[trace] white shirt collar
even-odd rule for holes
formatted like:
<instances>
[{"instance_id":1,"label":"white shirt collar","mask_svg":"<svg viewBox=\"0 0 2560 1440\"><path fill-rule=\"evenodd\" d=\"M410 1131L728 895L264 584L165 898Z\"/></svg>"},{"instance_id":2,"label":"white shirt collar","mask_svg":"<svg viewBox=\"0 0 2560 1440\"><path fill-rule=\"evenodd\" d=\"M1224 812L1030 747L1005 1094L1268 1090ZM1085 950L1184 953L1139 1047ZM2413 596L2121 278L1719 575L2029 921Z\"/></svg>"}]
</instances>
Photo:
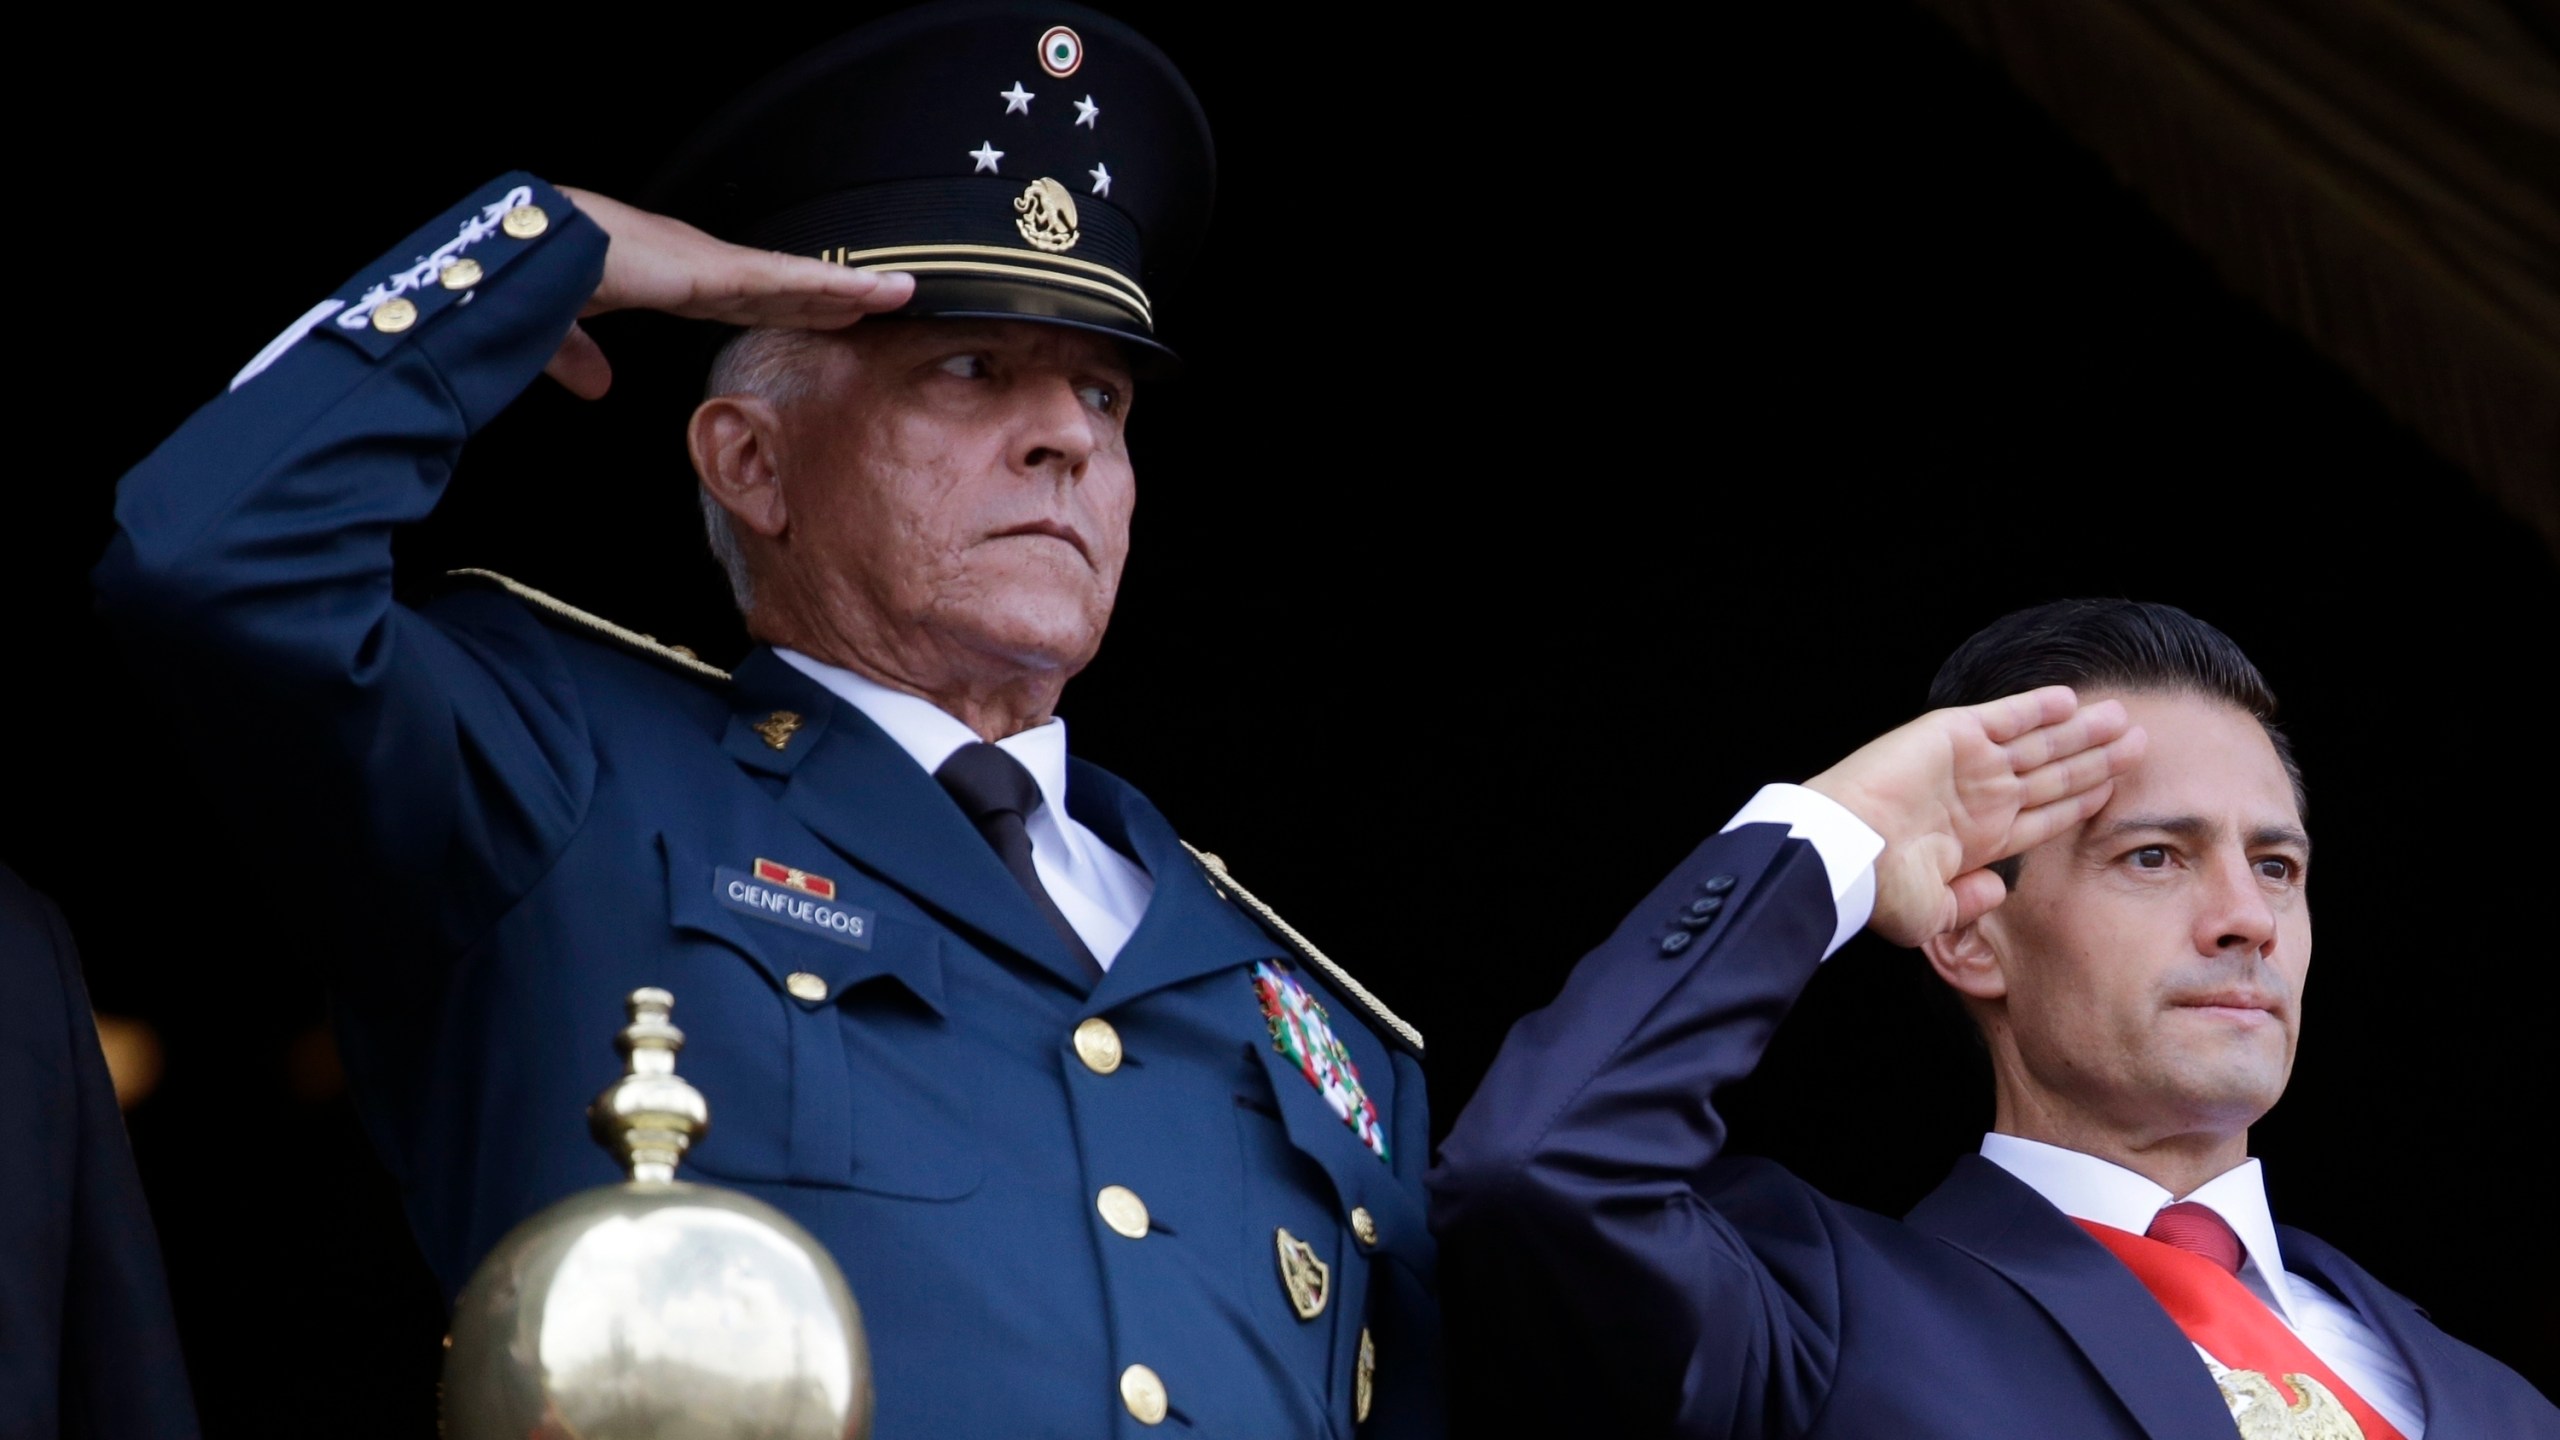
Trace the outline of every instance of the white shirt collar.
<instances>
[{"instance_id":1,"label":"white shirt collar","mask_svg":"<svg viewBox=\"0 0 2560 1440\"><path fill-rule=\"evenodd\" d=\"M787 648L776 647L776 655L866 715L931 775L960 748L981 738L965 724L924 698L890 688L852 671L823 662ZM995 742L1029 770L1039 788L1046 808L1062 820L1067 814L1067 745L1065 721L1055 717L1046 723Z\"/></svg>"},{"instance_id":2,"label":"white shirt collar","mask_svg":"<svg viewBox=\"0 0 2560 1440\"><path fill-rule=\"evenodd\" d=\"M1995 1133L1984 1136L1980 1154L2028 1185L2068 1216L2143 1235L2160 1209L2182 1198L2210 1208L2236 1232L2248 1256L2240 1279L2277 1309L2289 1326L2299 1327L2265 1190L2260 1162L2252 1157L2181 1198L2142 1175L2095 1156L2015 1136Z\"/></svg>"}]
</instances>

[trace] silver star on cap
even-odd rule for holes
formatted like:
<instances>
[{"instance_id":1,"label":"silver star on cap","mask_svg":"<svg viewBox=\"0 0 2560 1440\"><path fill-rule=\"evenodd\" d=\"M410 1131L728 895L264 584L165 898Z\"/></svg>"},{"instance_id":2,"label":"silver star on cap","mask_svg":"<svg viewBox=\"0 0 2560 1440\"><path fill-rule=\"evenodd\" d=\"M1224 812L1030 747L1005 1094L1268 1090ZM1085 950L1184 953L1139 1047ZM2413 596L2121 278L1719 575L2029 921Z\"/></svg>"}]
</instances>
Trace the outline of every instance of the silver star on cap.
<instances>
[{"instance_id":1,"label":"silver star on cap","mask_svg":"<svg viewBox=\"0 0 2560 1440\"><path fill-rule=\"evenodd\" d=\"M1090 128L1097 128L1095 123L1099 113L1100 107L1092 101L1089 94L1082 99L1072 102L1078 113L1074 124Z\"/></svg>"},{"instance_id":2,"label":"silver star on cap","mask_svg":"<svg viewBox=\"0 0 2560 1440\"><path fill-rule=\"evenodd\" d=\"M999 92L999 97L1007 101L1006 115L1019 113L1027 115L1030 101L1034 98L1034 93L1024 90L1017 79L1009 91Z\"/></svg>"},{"instance_id":3,"label":"silver star on cap","mask_svg":"<svg viewBox=\"0 0 2560 1440\"><path fill-rule=\"evenodd\" d=\"M1107 170L1107 164L1099 162L1089 173L1094 182L1091 193L1099 196L1108 197L1113 178Z\"/></svg>"},{"instance_id":4,"label":"silver star on cap","mask_svg":"<svg viewBox=\"0 0 2560 1440\"><path fill-rule=\"evenodd\" d=\"M969 153L976 162L976 167L973 173L999 173L997 162L1001 159L1004 152L995 149L990 141L982 141L981 148Z\"/></svg>"}]
</instances>

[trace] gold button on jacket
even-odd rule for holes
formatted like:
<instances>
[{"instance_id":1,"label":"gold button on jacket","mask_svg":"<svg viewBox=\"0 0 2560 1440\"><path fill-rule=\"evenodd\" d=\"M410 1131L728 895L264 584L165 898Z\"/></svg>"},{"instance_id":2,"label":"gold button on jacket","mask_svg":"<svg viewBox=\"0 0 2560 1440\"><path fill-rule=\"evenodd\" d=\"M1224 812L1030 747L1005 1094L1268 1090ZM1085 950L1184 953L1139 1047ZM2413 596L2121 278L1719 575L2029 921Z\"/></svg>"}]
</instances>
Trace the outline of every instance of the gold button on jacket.
<instances>
[{"instance_id":1,"label":"gold button on jacket","mask_svg":"<svg viewBox=\"0 0 2560 1440\"><path fill-rule=\"evenodd\" d=\"M1169 1407L1168 1393L1160 1377L1150 1368L1142 1364L1133 1364L1126 1368L1120 1378L1120 1392L1125 1406L1133 1417L1147 1425L1158 1425L1166 1418Z\"/></svg>"},{"instance_id":2,"label":"gold button on jacket","mask_svg":"<svg viewBox=\"0 0 2560 1440\"><path fill-rule=\"evenodd\" d=\"M1090 1070L1097 1074L1108 1075L1119 1069L1124 1054L1120 1038L1115 1028L1107 1021L1099 1017L1091 1017L1081 1022L1073 1033L1073 1043L1080 1060Z\"/></svg>"},{"instance_id":3,"label":"gold button on jacket","mask_svg":"<svg viewBox=\"0 0 2560 1440\"><path fill-rule=\"evenodd\" d=\"M1373 1404L1376 1361L1375 1349L1370 1330L1364 1326L1360 1333L1355 1380L1354 1421L1358 1424L1367 1420Z\"/></svg>"},{"instance_id":4,"label":"gold button on jacket","mask_svg":"<svg viewBox=\"0 0 2560 1440\"><path fill-rule=\"evenodd\" d=\"M1119 1185L1103 1187L1096 1197L1096 1207L1107 1225L1116 1232L1129 1239L1140 1239L1147 1235L1150 1222L1149 1212L1143 1201L1134 1191Z\"/></svg>"},{"instance_id":5,"label":"gold button on jacket","mask_svg":"<svg viewBox=\"0 0 2560 1440\"><path fill-rule=\"evenodd\" d=\"M1355 1206L1350 1213L1350 1223L1356 1237L1363 1245L1373 1247L1379 1243L1380 1233L1370 1212L1364 1207Z\"/></svg>"}]
</instances>

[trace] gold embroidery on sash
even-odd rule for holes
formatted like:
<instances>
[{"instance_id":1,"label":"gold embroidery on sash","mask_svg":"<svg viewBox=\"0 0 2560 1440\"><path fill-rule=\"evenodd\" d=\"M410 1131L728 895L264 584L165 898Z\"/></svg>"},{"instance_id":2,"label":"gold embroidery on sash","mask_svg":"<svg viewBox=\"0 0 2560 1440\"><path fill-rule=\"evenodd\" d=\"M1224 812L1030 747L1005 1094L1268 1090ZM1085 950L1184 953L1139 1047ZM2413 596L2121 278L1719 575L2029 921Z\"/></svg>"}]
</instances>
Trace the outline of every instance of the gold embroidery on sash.
<instances>
[{"instance_id":1,"label":"gold embroidery on sash","mask_svg":"<svg viewBox=\"0 0 2560 1440\"><path fill-rule=\"evenodd\" d=\"M2276 1384L2258 1371L2228 1369L2198 1347L2232 1416L2241 1440L2367 1440L2352 1413L2319 1381L2303 1373L2285 1374L2283 1380L2297 1398L2289 1402Z\"/></svg>"}]
</instances>

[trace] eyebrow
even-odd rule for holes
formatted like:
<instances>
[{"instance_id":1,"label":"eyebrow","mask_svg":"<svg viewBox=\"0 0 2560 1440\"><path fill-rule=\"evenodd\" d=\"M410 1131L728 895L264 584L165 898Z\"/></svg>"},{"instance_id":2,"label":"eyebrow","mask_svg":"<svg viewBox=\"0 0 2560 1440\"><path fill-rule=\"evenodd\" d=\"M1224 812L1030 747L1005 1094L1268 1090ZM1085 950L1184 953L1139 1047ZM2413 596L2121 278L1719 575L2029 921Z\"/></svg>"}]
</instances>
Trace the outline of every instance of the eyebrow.
<instances>
[{"instance_id":1,"label":"eyebrow","mask_svg":"<svg viewBox=\"0 0 2560 1440\"><path fill-rule=\"evenodd\" d=\"M2250 849L2279 848L2292 848L2298 850L2307 858L2312 848L2312 842L2307 832L2298 827L2286 826L2264 826L2251 831L2248 840Z\"/></svg>"},{"instance_id":2,"label":"eyebrow","mask_svg":"<svg viewBox=\"0 0 2560 1440\"><path fill-rule=\"evenodd\" d=\"M2089 833L2087 844L2101 845L2130 834L2143 832L2162 833L2193 841L2210 838L2221 830L2219 825L2202 817L2189 815L2137 815L2120 819ZM2296 826L2272 825L2253 828L2246 836L2249 849L2294 848L2308 856L2313 845L2307 832Z\"/></svg>"}]
</instances>

